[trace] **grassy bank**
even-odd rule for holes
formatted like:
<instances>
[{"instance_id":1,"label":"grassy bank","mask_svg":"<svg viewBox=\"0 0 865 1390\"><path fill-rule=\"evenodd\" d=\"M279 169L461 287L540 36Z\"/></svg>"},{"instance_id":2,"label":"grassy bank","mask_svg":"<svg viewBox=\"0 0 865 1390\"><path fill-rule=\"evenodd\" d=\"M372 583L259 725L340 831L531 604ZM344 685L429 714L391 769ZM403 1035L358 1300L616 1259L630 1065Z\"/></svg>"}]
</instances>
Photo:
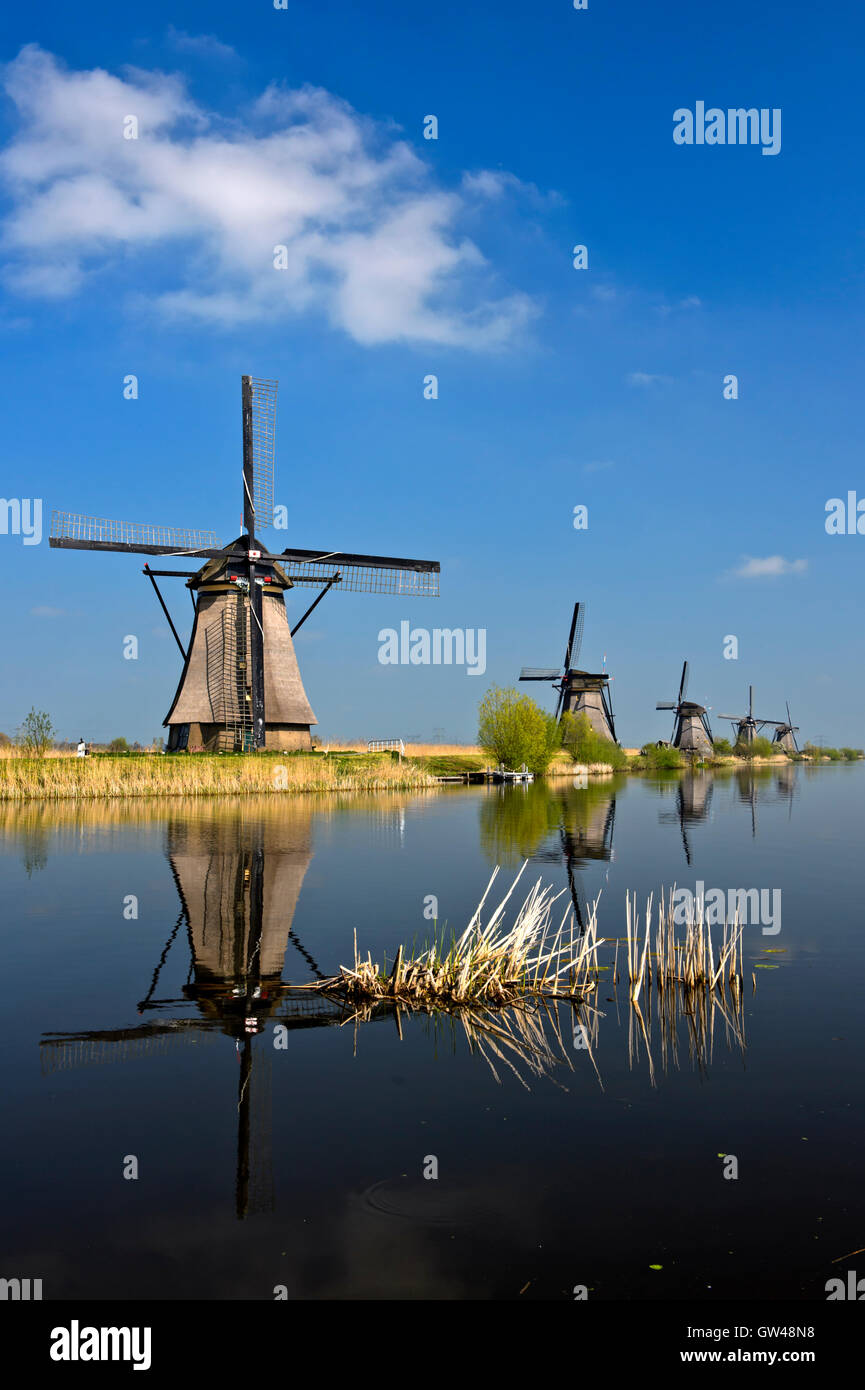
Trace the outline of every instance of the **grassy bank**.
<instances>
[{"instance_id":1,"label":"grassy bank","mask_svg":"<svg viewBox=\"0 0 865 1390\"><path fill-rule=\"evenodd\" d=\"M0 801L17 802L38 799L104 799L158 796L236 796L308 792L371 791L421 788L435 785L435 778L424 767L410 759L400 761L387 755L361 755L349 758L334 754L272 754L240 756L198 754L194 756L119 756L31 758L9 757L0 758Z\"/></svg>"}]
</instances>

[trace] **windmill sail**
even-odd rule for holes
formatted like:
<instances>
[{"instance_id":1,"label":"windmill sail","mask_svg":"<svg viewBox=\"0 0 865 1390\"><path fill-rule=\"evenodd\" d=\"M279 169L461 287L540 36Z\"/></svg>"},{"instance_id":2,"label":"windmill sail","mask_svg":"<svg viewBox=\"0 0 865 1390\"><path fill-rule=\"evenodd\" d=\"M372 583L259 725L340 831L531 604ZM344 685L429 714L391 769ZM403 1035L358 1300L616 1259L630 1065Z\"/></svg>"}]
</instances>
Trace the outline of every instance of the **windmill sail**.
<instances>
[{"instance_id":1,"label":"windmill sail","mask_svg":"<svg viewBox=\"0 0 865 1390\"><path fill-rule=\"evenodd\" d=\"M213 531L130 523L82 514L55 510L52 514L49 532L49 543L51 547L77 549L97 549L130 553L201 556L219 553L222 544Z\"/></svg>"},{"instance_id":2,"label":"windmill sail","mask_svg":"<svg viewBox=\"0 0 865 1390\"><path fill-rule=\"evenodd\" d=\"M274 512L275 413L278 383L274 380L249 378L251 386L251 442L253 481L253 501L256 526L269 526L273 524Z\"/></svg>"},{"instance_id":3,"label":"windmill sail","mask_svg":"<svg viewBox=\"0 0 865 1390\"><path fill-rule=\"evenodd\" d=\"M349 553L337 551L285 550L279 558L292 585L320 585L329 581L335 574L340 576L340 582L334 587L344 591L392 594L404 596L439 597L440 562Z\"/></svg>"}]
</instances>

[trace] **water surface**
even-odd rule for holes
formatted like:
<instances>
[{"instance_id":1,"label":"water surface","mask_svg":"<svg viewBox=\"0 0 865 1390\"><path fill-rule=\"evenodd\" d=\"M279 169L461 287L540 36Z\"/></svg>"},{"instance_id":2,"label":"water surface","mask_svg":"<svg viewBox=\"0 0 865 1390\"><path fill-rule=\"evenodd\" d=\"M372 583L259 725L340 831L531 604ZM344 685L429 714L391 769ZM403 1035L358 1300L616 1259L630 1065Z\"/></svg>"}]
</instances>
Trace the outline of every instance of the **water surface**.
<instances>
[{"instance_id":1,"label":"water surface","mask_svg":"<svg viewBox=\"0 0 865 1390\"><path fill-rule=\"evenodd\" d=\"M593 1298L823 1298L833 1259L862 1244L863 965L861 853L865 768L788 766L736 774L611 779L580 790L565 784L341 797L3 808L0 903L6 986L2 1024L5 1067L2 1243L7 1274L43 1279L44 1298L273 1298L277 1286L291 1298L570 1298L581 1283ZM653 1023L649 1051L635 1031L624 982L601 984L591 1056L563 1029L566 1058L547 1077L487 1064L457 1021L385 1016L343 1027L335 1009L284 988L328 975L351 956L353 931L375 957L430 934L429 912L461 930L498 863L503 891L526 857L525 880L552 882L582 921L599 892L602 933L624 935L624 893L687 886L781 889L781 932L747 928L741 1028L715 1016L709 1040L697 1038L699 1020L681 1017L671 1037ZM737 1157L739 1178L725 1180L723 1154ZM434 1156L439 1178L423 1178ZM134 1156L139 1177L123 1178Z\"/></svg>"}]
</instances>

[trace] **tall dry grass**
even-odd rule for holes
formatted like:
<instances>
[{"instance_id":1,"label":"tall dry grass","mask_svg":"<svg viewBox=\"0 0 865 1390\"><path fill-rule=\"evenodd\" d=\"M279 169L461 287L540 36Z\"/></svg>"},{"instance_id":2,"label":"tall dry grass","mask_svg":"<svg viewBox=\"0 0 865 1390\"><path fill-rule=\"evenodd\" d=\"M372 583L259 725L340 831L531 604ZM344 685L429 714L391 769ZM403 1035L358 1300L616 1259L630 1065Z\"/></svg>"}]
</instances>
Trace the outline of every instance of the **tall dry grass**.
<instances>
[{"instance_id":1,"label":"tall dry grass","mask_svg":"<svg viewBox=\"0 0 865 1390\"><path fill-rule=\"evenodd\" d=\"M522 1081L519 1064L539 1075L549 1075L554 1064L573 1065L563 1043L559 1008L569 1009L575 1049L585 1050L602 1087L596 1056L602 1013L597 1003L600 981L615 992L619 981L619 941L598 936L598 898L590 905L583 931L576 935L570 901L560 921L553 918L554 905L562 896L536 882L518 908L513 926L504 926L505 908L526 866L525 862L507 893L484 924L483 910L499 869L495 870L479 905L460 937L439 938L410 957L400 945L393 960L379 964L359 952L355 933L352 965L341 966L338 974L301 989L319 992L347 1009L346 1022L364 1022L384 1007L392 1009L401 1035L400 1011L462 1023L470 1047L480 1052L496 1074L494 1058L508 1065ZM633 897L626 896L626 950L622 964L629 1003L629 1055L632 1063L641 1045L645 1046L652 1084L656 1083L652 1041L653 1019L657 1019L663 1068L678 1064L678 1029L686 1022L691 1063L704 1070L711 1061L716 1019L722 1020L728 1041L745 1050L742 927L737 919L716 929L715 941L699 900L690 918L681 925L675 922L671 902L661 893L656 918L650 896L642 924ZM609 959L600 964L600 947Z\"/></svg>"},{"instance_id":2,"label":"tall dry grass","mask_svg":"<svg viewBox=\"0 0 865 1390\"><path fill-rule=\"evenodd\" d=\"M436 779L408 759L399 762L386 756L348 762L317 756L224 757L203 754L192 756L53 758L6 758L0 761L0 801L131 798L153 796L242 796L308 792L357 792L436 786Z\"/></svg>"}]
</instances>

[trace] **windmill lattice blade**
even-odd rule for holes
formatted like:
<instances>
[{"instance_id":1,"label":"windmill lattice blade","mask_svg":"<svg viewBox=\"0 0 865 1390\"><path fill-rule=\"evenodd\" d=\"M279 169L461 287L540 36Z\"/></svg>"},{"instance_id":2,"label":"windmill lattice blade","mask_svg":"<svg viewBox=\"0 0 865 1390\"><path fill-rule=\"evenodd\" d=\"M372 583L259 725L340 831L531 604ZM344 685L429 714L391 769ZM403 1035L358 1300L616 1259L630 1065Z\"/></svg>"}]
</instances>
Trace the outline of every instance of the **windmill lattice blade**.
<instances>
[{"instance_id":1,"label":"windmill lattice blade","mask_svg":"<svg viewBox=\"0 0 865 1390\"><path fill-rule=\"evenodd\" d=\"M557 670L546 668L522 668L519 678L521 680L556 681L559 677L561 673Z\"/></svg>"},{"instance_id":2,"label":"windmill lattice blade","mask_svg":"<svg viewBox=\"0 0 865 1390\"><path fill-rule=\"evenodd\" d=\"M687 660L684 662L678 697L678 703L681 703L685 697L687 692L688 672L688 663Z\"/></svg>"},{"instance_id":3,"label":"windmill lattice blade","mask_svg":"<svg viewBox=\"0 0 865 1390\"><path fill-rule=\"evenodd\" d=\"M558 720L564 697L565 689L564 681L559 688L558 698L554 714L554 718Z\"/></svg>"},{"instance_id":4,"label":"windmill lattice blade","mask_svg":"<svg viewBox=\"0 0 865 1390\"><path fill-rule=\"evenodd\" d=\"M424 597L439 597L440 562L336 552L287 550L282 555L288 576L295 585L321 585L338 573L341 577L341 583L334 585L334 591L367 592Z\"/></svg>"},{"instance_id":5,"label":"windmill lattice blade","mask_svg":"<svg viewBox=\"0 0 865 1390\"><path fill-rule=\"evenodd\" d=\"M656 705L656 710L673 710L677 708L676 702L661 702Z\"/></svg>"},{"instance_id":6,"label":"windmill lattice blade","mask_svg":"<svg viewBox=\"0 0 865 1390\"><path fill-rule=\"evenodd\" d=\"M252 445L253 467L253 501L255 512L256 525L267 526L272 525L274 517L274 468L275 446L275 416L278 381L254 378L250 378L252 390Z\"/></svg>"},{"instance_id":7,"label":"windmill lattice blade","mask_svg":"<svg viewBox=\"0 0 865 1390\"><path fill-rule=\"evenodd\" d=\"M585 605L578 601L575 605L564 660L564 667L565 673L571 666L572 662L578 659L581 644L585 613Z\"/></svg>"},{"instance_id":8,"label":"windmill lattice blade","mask_svg":"<svg viewBox=\"0 0 865 1390\"><path fill-rule=\"evenodd\" d=\"M54 511L49 530L49 544L60 547L90 549L115 549L140 553L169 554L196 554L221 550L221 543L213 532L203 530L129 523L73 513Z\"/></svg>"},{"instance_id":9,"label":"windmill lattice blade","mask_svg":"<svg viewBox=\"0 0 865 1390\"><path fill-rule=\"evenodd\" d=\"M792 722L789 705L789 701L785 702L786 706L787 716L787 721L792 727Z\"/></svg>"}]
</instances>

